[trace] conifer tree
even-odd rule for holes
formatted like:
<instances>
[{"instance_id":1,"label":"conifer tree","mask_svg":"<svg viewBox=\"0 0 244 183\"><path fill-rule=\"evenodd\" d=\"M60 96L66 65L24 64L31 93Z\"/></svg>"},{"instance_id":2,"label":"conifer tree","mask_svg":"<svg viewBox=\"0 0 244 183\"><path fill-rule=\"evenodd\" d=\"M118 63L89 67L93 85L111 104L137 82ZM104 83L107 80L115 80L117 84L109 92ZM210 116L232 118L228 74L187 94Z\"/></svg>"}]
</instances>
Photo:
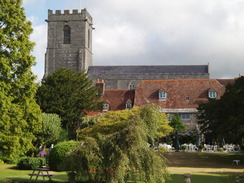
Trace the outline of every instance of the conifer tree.
<instances>
[{"instance_id":1,"label":"conifer tree","mask_svg":"<svg viewBox=\"0 0 244 183\"><path fill-rule=\"evenodd\" d=\"M34 82L35 78L30 68L34 65L34 57L30 54L35 44L29 40L29 37L32 32L31 22L27 20L23 9L21 0L0 0L0 153L0 159L7 161L13 161L21 155L28 151L32 146L32 141L35 140L35 135L41 130L41 113L40 108L36 103L34 98L37 87Z\"/></svg>"},{"instance_id":2,"label":"conifer tree","mask_svg":"<svg viewBox=\"0 0 244 183\"><path fill-rule=\"evenodd\" d=\"M65 68L60 68L53 73L44 78L42 84L39 88L36 95L37 101L41 108L43 112L48 113L56 113L61 117L62 121L62 125L64 128L70 125L75 124L84 116L85 116L87 111L91 110L95 110L102 107L101 106L99 101L100 97L99 92L96 86L92 86L92 82L87 76L84 72L78 72Z\"/></svg>"}]
</instances>

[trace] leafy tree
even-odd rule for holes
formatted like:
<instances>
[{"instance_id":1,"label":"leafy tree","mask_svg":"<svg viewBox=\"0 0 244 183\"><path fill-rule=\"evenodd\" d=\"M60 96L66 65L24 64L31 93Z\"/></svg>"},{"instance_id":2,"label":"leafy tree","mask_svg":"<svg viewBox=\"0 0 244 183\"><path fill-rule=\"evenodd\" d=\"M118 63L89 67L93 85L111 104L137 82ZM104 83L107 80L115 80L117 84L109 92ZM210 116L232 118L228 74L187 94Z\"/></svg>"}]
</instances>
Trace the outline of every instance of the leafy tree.
<instances>
[{"instance_id":1,"label":"leafy tree","mask_svg":"<svg viewBox=\"0 0 244 183\"><path fill-rule=\"evenodd\" d=\"M41 107L42 111L46 113L56 113L61 117L62 121L62 126L65 127L72 124L77 123L86 113L86 111L98 109L101 106L99 100L100 96L98 92L97 87L92 86L92 82L87 76L84 72L77 72L66 68L62 68L55 71L55 72L43 79L42 84L38 89L36 97L38 103Z\"/></svg>"},{"instance_id":2,"label":"leafy tree","mask_svg":"<svg viewBox=\"0 0 244 183\"><path fill-rule=\"evenodd\" d=\"M218 100L209 100L209 102L199 106L199 116L198 118L201 125L201 130L206 133L210 135L214 138L220 140L224 139L230 142L235 143L241 143L242 139L244 135L244 127L243 123L244 119L244 78L243 76L237 79L236 79L234 84L227 85L226 90L222 97Z\"/></svg>"},{"instance_id":3,"label":"leafy tree","mask_svg":"<svg viewBox=\"0 0 244 183\"><path fill-rule=\"evenodd\" d=\"M172 119L169 124L170 126L174 128L174 130L183 131L185 130L185 127L181 120L181 118L179 114L173 114Z\"/></svg>"},{"instance_id":4,"label":"leafy tree","mask_svg":"<svg viewBox=\"0 0 244 183\"><path fill-rule=\"evenodd\" d=\"M39 136L39 140L41 144L49 144L56 143L58 140L60 136L61 130L62 132L61 122L61 118L56 114L54 114L42 113L42 124L43 122L42 128L42 132L37 136Z\"/></svg>"},{"instance_id":5,"label":"leafy tree","mask_svg":"<svg viewBox=\"0 0 244 183\"><path fill-rule=\"evenodd\" d=\"M167 174L165 160L160 151L156 151L152 148L148 146L148 142L155 138L167 135L172 129L168 124L167 116L159 112L159 108L155 105L147 105L149 106L135 107L130 110L116 111L112 111L98 117L96 122L94 125L84 128L79 131L81 143L78 147L68 154L61 165L66 170L76 173L79 180L87 176L88 182L101 182L112 183L119 182L123 183L128 178L136 177L147 182L163 182L167 178Z\"/></svg>"},{"instance_id":6,"label":"leafy tree","mask_svg":"<svg viewBox=\"0 0 244 183\"><path fill-rule=\"evenodd\" d=\"M30 54L33 49L34 45L29 39L32 30L30 21L27 21L24 10L21 6L23 1L19 0L0 0L0 80L0 153L0 159L7 161L13 161L26 152L32 147L32 141L35 140L35 135L40 131L42 126L41 121L41 111L34 98L37 87L34 82L35 78L30 68L34 65L34 57Z\"/></svg>"}]
</instances>

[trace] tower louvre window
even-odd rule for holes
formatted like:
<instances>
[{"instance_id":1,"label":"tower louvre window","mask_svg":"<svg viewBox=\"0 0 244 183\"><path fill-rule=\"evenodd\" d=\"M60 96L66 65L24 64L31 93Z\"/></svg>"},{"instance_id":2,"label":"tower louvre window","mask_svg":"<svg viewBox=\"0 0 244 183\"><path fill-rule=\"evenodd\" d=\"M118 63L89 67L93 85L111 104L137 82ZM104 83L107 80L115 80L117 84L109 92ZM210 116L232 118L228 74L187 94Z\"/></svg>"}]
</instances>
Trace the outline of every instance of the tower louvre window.
<instances>
[{"instance_id":1,"label":"tower louvre window","mask_svg":"<svg viewBox=\"0 0 244 183\"><path fill-rule=\"evenodd\" d=\"M64 36L63 43L66 44L70 44L71 42L71 28L67 25L65 25L64 28L63 32L64 30Z\"/></svg>"},{"instance_id":2,"label":"tower louvre window","mask_svg":"<svg viewBox=\"0 0 244 183\"><path fill-rule=\"evenodd\" d=\"M90 38L91 40L90 35L90 30L88 28L88 48L90 48Z\"/></svg>"}]
</instances>

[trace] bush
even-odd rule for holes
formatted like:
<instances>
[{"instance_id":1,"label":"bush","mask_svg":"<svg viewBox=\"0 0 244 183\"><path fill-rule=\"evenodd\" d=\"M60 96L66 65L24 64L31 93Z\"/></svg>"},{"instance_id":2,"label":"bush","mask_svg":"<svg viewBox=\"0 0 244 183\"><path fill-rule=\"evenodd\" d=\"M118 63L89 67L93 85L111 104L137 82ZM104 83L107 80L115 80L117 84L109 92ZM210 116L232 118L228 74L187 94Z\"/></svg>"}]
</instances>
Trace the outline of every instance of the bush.
<instances>
[{"instance_id":1,"label":"bush","mask_svg":"<svg viewBox=\"0 0 244 183\"><path fill-rule=\"evenodd\" d=\"M181 145L181 148L184 152L187 148L187 146L183 145L182 147Z\"/></svg>"},{"instance_id":2,"label":"bush","mask_svg":"<svg viewBox=\"0 0 244 183\"><path fill-rule=\"evenodd\" d=\"M72 150L77 146L79 142L77 141L70 141L66 142L62 142L57 144L51 151L49 155L49 165L50 169L56 171L60 170L61 172L61 169L58 169L58 165L62 162L65 156L68 152Z\"/></svg>"},{"instance_id":3,"label":"bush","mask_svg":"<svg viewBox=\"0 0 244 183\"><path fill-rule=\"evenodd\" d=\"M42 167L42 166L46 165L46 158L42 157L24 157L26 158L21 158L18 163L17 165L18 169L25 170L30 170L36 168Z\"/></svg>"}]
</instances>

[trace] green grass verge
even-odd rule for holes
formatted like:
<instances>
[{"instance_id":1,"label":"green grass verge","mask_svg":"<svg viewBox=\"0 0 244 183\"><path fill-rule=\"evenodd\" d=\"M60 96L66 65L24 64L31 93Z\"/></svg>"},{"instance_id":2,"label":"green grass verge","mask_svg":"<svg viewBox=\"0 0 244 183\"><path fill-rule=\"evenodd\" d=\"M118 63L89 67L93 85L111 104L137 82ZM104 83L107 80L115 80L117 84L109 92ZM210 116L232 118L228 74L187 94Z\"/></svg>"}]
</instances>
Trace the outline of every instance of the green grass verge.
<instances>
[{"instance_id":1,"label":"green grass verge","mask_svg":"<svg viewBox=\"0 0 244 183\"><path fill-rule=\"evenodd\" d=\"M167 180L166 183L177 183L183 182L183 173L188 173L192 174L191 179L193 183L233 183L236 175L241 173L244 174L244 153L199 153L176 152L172 153L164 154L168 160L168 166L170 167L171 175L171 180ZM25 183L29 182L29 175L33 170L17 170L14 165L9 165L5 164L0 166L0 182L8 182L15 181L25 182ZM65 172L53 172L52 180L56 182L67 182L67 176ZM232 161L235 159L239 159L241 161L241 165L232 165ZM233 172L221 172L221 168L225 168ZM34 182L39 182L43 180L39 177L37 181L31 181ZM207 171L208 168L212 170ZM211 171L216 170L213 172Z\"/></svg>"}]
</instances>

